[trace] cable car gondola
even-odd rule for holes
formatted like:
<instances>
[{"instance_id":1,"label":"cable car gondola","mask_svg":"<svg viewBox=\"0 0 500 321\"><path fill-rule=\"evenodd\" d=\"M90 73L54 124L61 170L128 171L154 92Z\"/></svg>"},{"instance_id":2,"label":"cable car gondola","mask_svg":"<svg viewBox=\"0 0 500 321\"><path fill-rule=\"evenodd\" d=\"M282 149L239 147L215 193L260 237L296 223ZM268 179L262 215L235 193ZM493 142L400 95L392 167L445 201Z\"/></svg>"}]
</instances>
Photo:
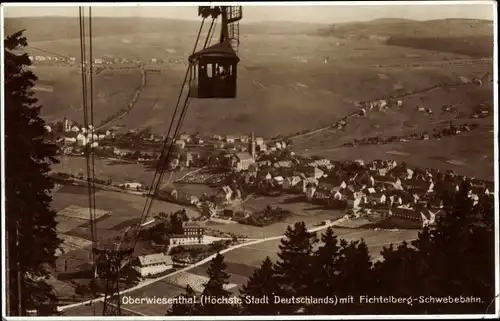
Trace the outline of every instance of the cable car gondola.
<instances>
[{"instance_id":1,"label":"cable car gondola","mask_svg":"<svg viewBox=\"0 0 500 321\"><path fill-rule=\"evenodd\" d=\"M236 98L237 76L237 65L240 59L232 48L229 42L223 42L200 51L189 57L189 61L192 65L190 73L190 96L194 98L208 99L219 98Z\"/></svg>"},{"instance_id":2,"label":"cable car gondola","mask_svg":"<svg viewBox=\"0 0 500 321\"><path fill-rule=\"evenodd\" d=\"M233 44L238 42L238 28L234 26L242 18L241 7L223 7L201 7L198 13L204 17L212 16L214 19L220 14L222 18L220 41L216 44L193 54L189 58L190 68L189 95L192 98L205 99L227 99L236 98L237 88L237 66L240 60L233 46ZM230 29L230 24L233 24Z\"/></svg>"}]
</instances>

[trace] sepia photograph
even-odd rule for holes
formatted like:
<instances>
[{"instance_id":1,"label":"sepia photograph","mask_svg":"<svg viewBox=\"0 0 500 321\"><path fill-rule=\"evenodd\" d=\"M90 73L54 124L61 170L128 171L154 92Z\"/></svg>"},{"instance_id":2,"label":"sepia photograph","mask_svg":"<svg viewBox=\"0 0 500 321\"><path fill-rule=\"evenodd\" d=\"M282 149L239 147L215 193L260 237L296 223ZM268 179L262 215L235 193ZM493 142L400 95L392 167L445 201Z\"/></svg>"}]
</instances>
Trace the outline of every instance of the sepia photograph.
<instances>
[{"instance_id":1,"label":"sepia photograph","mask_svg":"<svg viewBox=\"0 0 500 321\"><path fill-rule=\"evenodd\" d=\"M1 5L2 58L1 62L2 314L3 319L49 317L66 320L116 318L168 320L311 319L447 318L489 319L500 318L498 176L498 94L497 5L495 1L325 1L321 2L6 3Z\"/></svg>"}]
</instances>

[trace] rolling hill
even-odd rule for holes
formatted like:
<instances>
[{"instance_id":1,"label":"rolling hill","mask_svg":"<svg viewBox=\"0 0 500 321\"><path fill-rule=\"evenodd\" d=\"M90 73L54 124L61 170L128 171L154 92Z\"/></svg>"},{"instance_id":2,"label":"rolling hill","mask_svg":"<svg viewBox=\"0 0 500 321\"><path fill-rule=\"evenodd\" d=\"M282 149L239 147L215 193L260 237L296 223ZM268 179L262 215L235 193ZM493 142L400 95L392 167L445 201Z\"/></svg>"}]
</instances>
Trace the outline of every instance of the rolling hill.
<instances>
[{"instance_id":1,"label":"rolling hill","mask_svg":"<svg viewBox=\"0 0 500 321\"><path fill-rule=\"evenodd\" d=\"M317 35L335 37L341 39L368 39L382 41L387 45L398 46L403 46L420 49L451 52L476 57L491 57L493 53L493 22L488 20L466 19L447 19L424 21L419 21L403 19L379 19L368 22L362 22L335 24L317 30Z\"/></svg>"},{"instance_id":2,"label":"rolling hill","mask_svg":"<svg viewBox=\"0 0 500 321\"><path fill-rule=\"evenodd\" d=\"M133 18L92 17L92 21L93 37L99 37L148 33L166 33L170 34L175 33L180 36L197 32L202 20L185 20L153 18ZM5 18L4 23L6 35L16 32L23 29L27 29L25 35L32 41L55 41L63 39L75 39L79 38L79 21L77 17L23 17L21 18ZM261 22L247 23L243 21L240 24L240 29L242 33L292 34L309 33L321 27L321 24L289 22L285 21L279 22ZM86 24L88 27L88 19L86 19ZM207 19L206 24L210 21Z\"/></svg>"},{"instance_id":3,"label":"rolling hill","mask_svg":"<svg viewBox=\"0 0 500 321\"><path fill-rule=\"evenodd\" d=\"M259 136L283 135L333 124L339 119L358 109L353 102L379 99L411 92L415 93L415 98L436 109L447 103L463 104L466 109L483 102L492 104L493 88L489 80L482 87L470 86L465 90L439 91L419 96L419 92L431 87L459 83L461 78L481 77L493 71L492 54L483 59L472 58L462 50L451 50L449 39L480 47L469 40L493 39L491 22L479 20L447 19L424 22L400 19L383 19L369 22L322 26L287 22L242 24L238 88L238 97L233 100L194 100L186 117L183 130L225 134L246 134L253 130ZM118 19L96 18L93 41L94 57L122 57L147 61L156 57L166 61L185 58L192 48L200 22L132 18ZM147 75L147 82L132 110L115 124L132 128L150 126L154 132L163 133L167 128L186 68L184 64L169 63L159 66L161 73ZM66 116L81 122L79 75L78 67L64 66L52 67L34 64L34 69L42 89L37 91L37 95L44 107L41 112L50 121ZM345 132L335 134L323 133L301 143L297 150L343 158L356 158L356 149L335 150L340 143L375 135L395 135L419 130L407 127L407 122L416 121L424 124L405 109L394 120L383 116L361 119ZM6 32L19 28L28 28L29 54L40 54L40 50L75 56L79 56L79 40L75 39L76 21L65 18L31 18L6 21ZM128 103L141 80L140 69L125 72L112 67L96 77L97 93L96 122L110 116ZM437 152L442 144L448 153L464 155L470 143L477 139L483 143L475 145L475 156L491 153L492 135L482 134L465 142L457 138L451 143L432 143ZM444 40L445 47L426 45L417 41L426 37ZM432 150L419 143L406 143L404 148L418 154L419 149ZM369 146L358 149L364 155L382 155ZM424 130L431 130L432 124L426 124ZM397 45L387 44L399 38ZM471 157L467 162L471 167L474 161ZM404 43L403 39L411 39L412 43ZM48 25L46 30L35 26ZM429 165L439 165L435 159Z\"/></svg>"}]
</instances>

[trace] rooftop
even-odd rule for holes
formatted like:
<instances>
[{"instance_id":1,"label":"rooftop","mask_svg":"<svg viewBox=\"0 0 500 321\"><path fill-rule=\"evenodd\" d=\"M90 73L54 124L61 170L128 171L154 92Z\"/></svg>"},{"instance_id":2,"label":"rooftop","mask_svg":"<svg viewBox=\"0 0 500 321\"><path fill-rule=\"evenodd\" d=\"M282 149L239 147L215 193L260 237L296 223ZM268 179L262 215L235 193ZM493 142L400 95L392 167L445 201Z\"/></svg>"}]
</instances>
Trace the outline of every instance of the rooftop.
<instances>
[{"instance_id":1,"label":"rooftop","mask_svg":"<svg viewBox=\"0 0 500 321\"><path fill-rule=\"evenodd\" d=\"M168 265L173 264L172 257L164 253L154 253L156 254L151 254L142 256L138 256L138 260L139 260L141 266L145 266L155 264L163 263Z\"/></svg>"}]
</instances>

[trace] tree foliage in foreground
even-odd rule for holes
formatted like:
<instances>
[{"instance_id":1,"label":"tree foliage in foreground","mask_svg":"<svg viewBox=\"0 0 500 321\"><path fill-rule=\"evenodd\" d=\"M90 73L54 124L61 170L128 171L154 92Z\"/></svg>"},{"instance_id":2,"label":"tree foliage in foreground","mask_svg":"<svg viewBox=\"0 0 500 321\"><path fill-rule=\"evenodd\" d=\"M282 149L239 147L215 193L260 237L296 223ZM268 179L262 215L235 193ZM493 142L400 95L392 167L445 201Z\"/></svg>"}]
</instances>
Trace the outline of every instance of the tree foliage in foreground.
<instances>
[{"instance_id":1,"label":"tree foliage in foreground","mask_svg":"<svg viewBox=\"0 0 500 321\"><path fill-rule=\"evenodd\" d=\"M31 64L27 54L22 52L27 43L22 31L4 38L5 74L4 92L5 96L5 144L6 228L8 260L9 315L19 315L18 304L18 275L20 279L22 296L21 314L24 314L26 309L38 308L40 313L47 313L47 306L54 306L54 292L40 280L48 275L48 271L55 263L55 251L61 242L57 237L56 228L55 213L50 207L53 182L48 176L51 164L55 162L56 147L45 142L44 137L46 133L45 122L40 117L40 108L32 90L37 78L28 68Z\"/></svg>"}]
</instances>

